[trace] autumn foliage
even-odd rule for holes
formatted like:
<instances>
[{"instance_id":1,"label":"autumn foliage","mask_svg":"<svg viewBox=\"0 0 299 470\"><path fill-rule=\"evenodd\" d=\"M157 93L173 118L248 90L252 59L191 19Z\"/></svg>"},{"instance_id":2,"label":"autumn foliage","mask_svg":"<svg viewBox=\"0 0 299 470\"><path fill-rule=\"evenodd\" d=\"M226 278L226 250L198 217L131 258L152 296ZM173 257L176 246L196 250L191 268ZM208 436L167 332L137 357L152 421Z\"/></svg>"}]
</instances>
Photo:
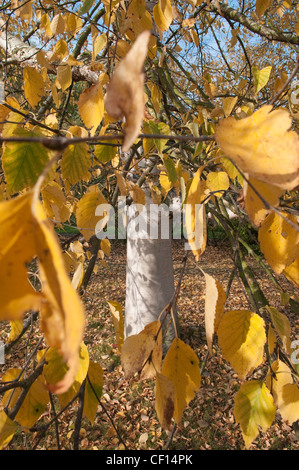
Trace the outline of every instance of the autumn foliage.
<instances>
[{"instance_id":1,"label":"autumn foliage","mask_svg":"<svg viewBox=\"0 0 299 470\"><path fill-rule=\"evenodd\" d=\"M202 37L197 25L209 25L212 17L219 23L225 18L237 22L253 35L282 43L298 40L298 14L288 3L296 30L291 36L285 32L273 2L250 2L251 13L248 17L238 8L234 10L221 2L180 2L178 6L169 0L157 0L152 11L144 0L127 3L83 1L73 12L58 2L12 1L0 14L2 21L0 49L5 66L3 78L5 96L0 106L1 150L0 217L0 320L12 328L7 344L17 340L23 327L24 315L37 311L44 342L33 352L34 368L9 368L1 377L0 448L7 447L18 430L34 432L53 395L57 396L61 410L80 397L80 413L93 424L105 378L101 365L89 359L89 349L84 342L85 323L84 294L89 263L96 256L103 264L113 247L108 238L96 241L96 227L106 228L110 213L97 213L98 205L115 205L118 194L137 204L145 205L144 180L155 204L163 204L172 193L180 196L186 211L186 239L205 282L205 327L208 352L213 355L217 344L223 359L229 363L241 381L234 402L234 416L242 431L245 447L249 448L260 432L269 429L278 413L285 422L292 424L299 419L298 367L292 345L297 332L292 331L287 314L279 311L264 298L249 275L240 246L245 243L240 230L234 232L224 202L231 201L230 207L253 228L260 251L256 255L272 277L283 275L289 282L290 292L286 293L277 285L285 302L298 308L299 268L298 189L299 183L299 143L295 108L291 99L284 100L299 65L294 61L275 79L271 65L252 66L246 53L250 73L232 87L222 78L208 74L209 60L199 80L199 65L195 62L184 70L179 53L183 46L178 42L168 49L168 41L182 32L181 41L199 50ZM163 313L138 334L124 338L123 307L112 298L109 304L124 377L129 380L154 381L156 413L162 428L168 432L180 425L184 411L200 390L203 366L193 349L176 334L167 352L163 354ZM234 251L234 258L250 302L250 308L230 311L226 307L227 293L217 279L201 269L201 256L208 248L208 212L225 228ZM252 38L244 39L239 30L232 27L227 59L219 43L220 55L237 67L241 65L233 50L237 41L250 50ZM57 231L66 226L74 226L82 238L64 246L60 244ZM25 38L17 38L19 21L25 29L38 31L38 46L26 46ZM267 14L280 24L281 36L274 36ZM158 171L152 179L150 171L138 163L153 162ZM173 321L172 305L167 305L167 321ZM127 178L129 168L138 176L137 180ZM264 372L258 380L253 375L260 367ZM131 165L126 167L125 156L131 153ZM23 53L15 42L23 42Z\"/></svg>"}]
</instances>

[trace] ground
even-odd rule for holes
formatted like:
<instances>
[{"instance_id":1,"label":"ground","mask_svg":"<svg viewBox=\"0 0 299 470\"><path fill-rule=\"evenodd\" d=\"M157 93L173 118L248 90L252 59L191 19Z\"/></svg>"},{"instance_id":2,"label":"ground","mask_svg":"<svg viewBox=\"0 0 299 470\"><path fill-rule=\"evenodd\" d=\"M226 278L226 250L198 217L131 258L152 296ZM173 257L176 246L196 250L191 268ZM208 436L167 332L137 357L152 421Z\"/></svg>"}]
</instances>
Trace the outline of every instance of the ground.
<instances>
[{"instance_id":1,"label":"ground","mask_svg":"<svg viewBox=\"0 0 299 470\"><path fill-rule=\"evenodd\" d=\"M120 363L120 356L117 348L112 319L107 301L111 300L118 301L124 308L125 294L126 248L124 243L113 243L111 254L106 260L106 265L99 264L83 297L86 308L87 320L85 340L91 359L100 363L104 369L104 383L103 392L94 425L92 427L87 419L83 418L80 436L80 448L103 450L127 449L131 450L146 449L162 450L167 448L185 450L237 450L245 448L239 426L235 421L233 411L235 393L240 388L240 381L228 363L223 360L216 344L213 357L207 357L207 350L204 323L204 296L205 286L203 276L192 256L189 256L182 281L181 292L178 302L181 338L193 348L204 366L201 387L197 395L186 409L180 424L172 435L162 430L155 413L154 383L150 381L125 380ZM282 421L278 413L276 420L267 432L261 434L252 444L251 449L274 450L299 450L299 440L293 428ZM216 246L208 246L200 262L200 268L212 275L226 288L233 265L224 241ZM288 306L282 308L280 296L272 282L256 264L253 259L249 259L250 264L257 270L261 286L271 300L272 305L288 314L294 332L298 330L299 316L291 312ZM71 449L74 426L76 415L73 408L67 411L59 422L60 449ZM232 284L225 310L248 308L244 289L236 278ZM182 242L176 242L173 246L174 269L176 283L180 277L185 250ZM39 449L54 449L58 447L54 429L50 429L45 439L40 442ZM9 449L31 448L31 436L25 440L20 436L12 441ZM21 351L17 350L11 354L11 361L18 360ZM262 377L265 372L263 367L255 373L254 378Z\"/></svg>"}]
</instances>

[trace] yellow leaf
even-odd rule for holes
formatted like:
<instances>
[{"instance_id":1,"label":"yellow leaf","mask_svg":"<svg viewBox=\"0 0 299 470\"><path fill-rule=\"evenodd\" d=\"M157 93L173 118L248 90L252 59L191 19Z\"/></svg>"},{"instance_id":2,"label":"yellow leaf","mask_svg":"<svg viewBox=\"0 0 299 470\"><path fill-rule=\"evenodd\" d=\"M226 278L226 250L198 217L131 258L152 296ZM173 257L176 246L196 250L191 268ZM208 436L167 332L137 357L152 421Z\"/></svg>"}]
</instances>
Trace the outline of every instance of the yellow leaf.
<instances>
[{"instance_id":1,"label":"yellow leaf","mask_svg":"<svg viewBox=\"0 0 299 470\"><path fill-rule=\"evenodd\" d=\"M263 362L264 347L266 340L265 325L263 320L258 314L245 310L233 310L225 313L222 317L217 331L218 339L218 343L224 357L238 374L240 378L244 378Z\"/></svg>"},{"instance_id":2,"label":"yellow leaf","mask_svg":"<svg viewBox=\"0 0 299 470\"><path fill-rule=\"evenodd\" d=\"M251 177L249 180L249 184L244 180L243 187L243 192L245 203L245 209L250 219L255 226L259 227L263 221L270 210L265 205L262 200L266 201L270 206L275 207L279 204L279 199L284 191L276 186L263 182ZM262 199L259 196L260 195Z\"/></svg>"},{"instance_id":3,"label":"yellow leaf","mask_svg":"<svg viewBox=\"0 0 299 470\"><path fill-rule=\"evenodd\" d=\"M75 37L80 30L81 30L83 22L81 17L77 14L76 14L71 13L67 15L65 28L65 32L69 32L73 34L74 36Z\"/></svg>"},{"instance_id":4,"label":"yellow leaf","mask_svg":"<svg viewBox=\"0 0 299 470\"><path fill-rule=\"evenodd\" d=\"M218 172L210 172L207 176L206 182L206 186L209 191L214 192L218 190L221 191L213 194L217 197L220 197L224 195L223 191L227 190L229 187L229 180L228 175L226 172L220 171Z\"/></svg>"},{"instance_id":5,"label":"yellow leaf","mask_svg":"<svg viewBox=\"0 0 299 470\"><path fill-rule=\"evenodd\" d=\"M80 298L73 287L64 266L64 263L59 243L52 227L45 214L39 201L32 205L32 214L37 225L34 235L35 245L39 263L39 275L42 287L42 292L46 300L42 305L41 312L41 327L45 335L46 340L49 346L58 347L69 368L67 374L63 377L62 381L56 384L50 384L50 390L57 393L61 393L69 388L74 380L79 363L79 350L83 335L85 323L85 318L83 305Z\"/></svg>"},{"instance_id":6,"label":"yellow leaf","mask_svg":"<svg viewBox=\"0 0 299 470\"><path fill-rule=\"evenodd\" d=\"M143 190L136 184L130 181L126 181L126 186L129 192L129 193L133 200L135 204L140 204L144 205L145 203L145 194Z\"/></svg>"},{"instance_id":7,"label":"yellow leaf","mask_svg":"<svg viewBox=\"0 0 299 470\"><path fill-rule=\"evenodd\" d=\"M121 352L124 340L124 317L122 311L122 307L118 302L114 301L109 301L108 303L113 317L114 329L116 337L116 341L118 346L119 351Z\"/></svg>"},{"instance_id":8,"label":"yellow leaf","mask_svg":"<svg viewBox=\"0 0 299 470\"><path fill-rule=\"evenodd\" d=\"M102 221L106 224L109 216L109 213L106 217L104 214L96 215L96 208L101 205L103 205L104 209L107 204L106 200L99 189L96 187L88 192L87 191L77 204L76 213L77 224L80 230L86 241L88 241L95 233L97 224Z\"/></svg>"},{"instance_id":9,"label":"yellow leaf","mask_svg":"<svg viewBox=\"0 0 299 470\"><path fill-rule=\"evenodd\" d=\"M18 427L16 423L11 420L4 411L0 411L0 450L4 449L9 443L13 437Z\"/></svg>"},{"instance_id":10,"label":"yellow leaf","mask_svg":"<svg viewBox=\"0 0 299 470\"><path fill-rule=\"evenodd\" d=\"M151 91L151 98L156 114L158 113L161 106L162 93L160 89L156 84L152 84Z\"/></svg>"},{"instance_id":11,"label":"yellow leaf","mask_svg":"<svg viewBox=\"0 0 299 470\"><path fill-rule=\"evenodd\" d=\"M269 370L267 374L266 381L267 386L271 391L275 402L278 408L283 401L282 396L282 390L284 385L288 384L293 383L292 377L292 373L290 369L284 362L278 359L271 363L271 370Z\"/></svg>"},{"instance_id":12,"label":"yellow leaf","mask_svg":"<svg viewBox=\"0 0 299 470\"><path fill-rule=\"evenodd\" d=\"M104 101L102 85L101 82L97 84L93 85L83 91L80 96L78 102L78 107L79 113L86 127L90 129L92 136L101 122L103 118L104 112Z\"/></svg>"},{"instance_id":13,"label":"yellow leaf","mask_svg":"<svg viewBox=\"0 0 299 470\"><path fill-rule=\"evenodd\" d=\"M72 278L72 285L75 290L79 290L83 280L84 276L84 268L83 263L78 263Z\"/></svg>"},{"instance_id":14,"label":"yellow leaf","mask_svg":"<svg viewBox=\"0 0 299 470\"><path fill-rule=\"evenodd\" d=\"M253 380L242 384L236 395L235 400L234 413L236 420L240 425L245 443L247 449L259 434L259 427L265 432L271 425L275 419L276 409L271 394L263 382L257 380Z\"/></svg>"},{"instance_id":15,"label":"yellow leaf","mask_svg":"<svg viewBox=\"0 0 299 470\"><path fill-rule=\"evenodd\" d=\"M281 188L290 190L296 187L299 183L299 142L298 135L293 131L289 131L291 124L291 118L288 112L283 109L277 109L272 112L272 106L266 104L250 116L240 120L230 117L223 119L217 127L215 136L218 144L227 157L230 157L242 171L259 180L272 184Z\"/></svg>"},{"instance_id":16,"label":"yellow leaf","mask_svg":"<svg viewBox=\"0 0 299 470\"><path fill-rule=\"evenodd\" d=\"M20 395L21 391L20 387L16 387L11 390L6 391L1 402L1 406L5 407L9 405L9 408L12 409ZM18 368L11 368L6 371L2 378L2 383L8 382L12 382L24 378L22 370Z\"/></svg>"},{"instance_id":17,"label":"yellow leaf","mask_svg":"<svg viewBox=\"0 0 299 470\"><path fill-rule=\"evenodd\" d=\"M228 97L223 99L223 109L225 116L226 117L230 116L231 113L236 103L237 103L238 98L237 96L235 97Z\"/></svg>"},{"instance_id":18,"label":"yellow leaf","mask_svg":"<svg viewBox=\"0 0 299 470\"><path fill-rule=\"evenodd\" d=\"M126 196L127 194L126 182L122 174L119 170L114 170L115 176L116 174L117 182L117 183L121 196Z\"/></svg>"},{"instance_id":19,"label":"yellow leaf","mask_svg":"<svg viewBox=\"0 0 299 470\"><path fill-rule=\"evenodd\" d=\"M259 229L258 238L260 244L260 248L266 259L276 274L280 274L286 267L293 263L299 254L299 232L278 214L271 212L266 218ZM285 217L297 225L297 218L287 213L282 213Z\"/></svg>"},{"instance_id":20,"label":"yellow leaf","mask_svg":"<svg viewBox=\"0 0 299 470\"><path fill-rule=\"evenodd\" d=\"M42 195L43 206L45 211L50 219L53 219L59 222L64 222L68 220L70 216L70 209L67 205L67 201L62 189L55 181L52 181L43 188L41 193Z\"/></svg>"},{"instance_id":21,"label":"yellow leaf","mask_svg":"<svg viewBox=\"0 0 299 470\"><path fill-rule=\"evenodd\" d=\"M263 16L266 11L271 5L273 0L256 0L256 13L259 17Z\"/></svg>"},{"instance_id":22,"label":"yellow leaf","mask_svg":"<svg viewBox=\"0 0 299 470\"><path fill-rule=\"evenodd\" d=\"M163 171L161 171L159 176L159 180L161 187L161 191L164 196L166 196L173 186L173 184L170 180L165 170Z\"/></svg>"},{"instance_id":23,"label":"yellow leaf","mask_svg":"<svg viewBox=\"0 0 299 470\"><path fill-rule=\"evenodd\" d=\"M205 278L206 285L205 298L205 327L208 347L211 355L212 353L212 349L213 337L217 330L222 316L224 312L224 305L226 300L226 296L223 288L221 284L214 278L208 274L203 271Z\"/></svg>"},{"instance_id":24,"label":"yellow leaf","mask_svg":"<svg viewBox=\"0 0 299 470\"><path fill-rule=\"evenodd\" d=\"M62 255L65 266L66 271L70 273L76 269L79 263L78 262L75 255L71 253L68 251L64 252L63 251Z\"/></svg>"},{"instance_id":25,"label":"yellow leaf","mask_svg":"<svg viewBox=\"0 0 299 470\"><path fill-rule=\"evenodd\" d=\"M272 67L268 66L260 70L256 67L252 67L252 71L254 79L254 90L256 95L268 82L271 72Z\"/></svg>"},{"instance_id":26,"label":"yellow leaf","mask_svg":"<svg viewBox=\"0 0 299 470\"><path fill-rule=\"evenodd\" d=\"M143 66L147 53L149 40L151 35L150 31L143 31L138 37L130 50L125 57L120 63L116 69L107 87L107 92L105 98L105 107L108 114L115 119L121 119L125 116L125 136L122 148L124 152L128 151L138 136L144 115L144 106L145 102L144 95L144 75L142 71Z\"/></svg>"},{"instance_id":27,"label":"yellow leaf","mask_svg":"<svg viewBox=\"0 0 299 470\"><path fill-rule=\"evenodd\" d=\"M283 273L287 278L289 280L296 286L299 287L299 256L298 256L293 263L292 263L283 270Z\"/></svg>"},{"instance_id":28,"label":"yellow leaf","mask_svg":"<svg viewBox=\"0 0 299 470\"><path fill-rule=\"evenodd\" d=\"M223 158L219 161L221 161L221 164L225 170L228 174L233 182L236 177L241 186L243 185L243 178L239 171L238 171L236 167L230 160L226 158Z\"/></svg>"},{"instance_id":29,"label":"yellow leaf","mask_svg":"<svg viewBox=\"0 0 299 470\"><path fill-rule=\"evenodd\" d=\"M101 50L106 46L107 40L107 35L108 34L104 33L98 36L93 40L93 44L92 59L94 61Z\"/></svg>"},{"instance_id":30,"label":"yellow leaf","mask_svg":"<svg viewBox=\"0 0 299 470\"><path fill-rule=\"evenodd\" d=\"M97 161L99 161L103 163L106 163L112 160L116 157L117 151L117 147L115 146L109 145L100 145L95 147L94 155L95 155ZM118 142L116 141L112 142L109 143L113 144L115 144Z\"/></svg>"},{"instance_id":31,"label":"yellow leaf","mask_svg":"<svg viewBox=\"0 0 299 470\"><path fill-rule=\"evenodd\" d=\"M298 386L295 382L291 384L287 384L283 387L282 391L283 403L279 406L280 413L283 419L289 423L290 425L299 419L299 391Z\"/></svg>"},{"instance_id":32,"label":"yellow leaf","mask_svg":"<svg viewBox=\"0 0 299 470\"><path fill-rule=\"evenodd\" d=\"M61 165L62 175L64 180L72 185L76 184L80 181L88 181L90 178L90 173L89 171L91 163L91 159L89 150L88 146L85 142L81 142L74 145L69 145L65 151L62 156Z\"/></svg>"},{"instance_id":33,"label":"yellow leaf","mask_svg":"<svg viewBox=\"0 0 299 470\"><path fill-rule=\"evenodd\" d=\"M18 13L20 16L22 20L29 20L32 16L32 6L33 0L29 0L28 2L22 2L22 4L19 9Z\"/></svg>"},{"instance_id":34,"label":"yellow leaf","mask_svg":"<svg viewBox=\"0 0 299 470\"><path fill-rule=\"evenodd\" d=\"M31 106L34 107L37 105L41 98L45 93L45 84L41 74L36 69L32 67L26 66L24 69L24 91L25 97Z\"/></svg>"},{"instance_id":35,"label":"yellow leaf","mask_svg":"<svg viewBox=\"0 0 299 470\"><path fill-rule=\"evenodd\" d=\"M269 353L270 355L274 352L277 342L277 340L274 329L273 329L270 324L268 328L267 340Z\"/></svg>"},{"instance_id":36,"label":"yellow leaf","mask_svg":"<svg viewBox=\"0 0 299 470\"><path fill-rule=\"evenodd\" d=\"M214 83L210 82L209 82L206 80L204 80L204 90L207 95L212 99L215 95L215 88L216 88Z\"/></svg>"},{"instance_id":37,"label":"yellow leaf","mask_svg":"<svg viewBox=\"0 0 299 470\"><path fill-rule=\"evenodd\" d=\"M42 376L39 376L33 383L29 389L26 396L24 401L21 406L16 416L16 421L24 427L31 428L44 412L46 410L49 399L49 395L47 390Z\"/></svg>"},{"instance_id":38,"label":"yellow leaf","mask_svg":"<svg viewBox=\"0 0 299 470\"><path fill-rule=\"evenodd\" d=\"M0 316L1 320L20 320L25 312L29 310L38 310L40 306L42 298L33 288L30 283L27 276L27 270L25 265L31 261L36 253L34 241L34 234L35 228L33 224L30 207L31 199L31 192L20 196L0 203L0 263L1 267L0 274Z\"/></svg>"},{"instance_id":39,"label":"yellow leaf","mask_svg":"<svg viewBox=\"0 0 299 470\"><path fill-rule=\"evenodd\" d=\"M198 357L192 349L179 338L175 338L172 343L165 357L162 367L161 373L173 383L174 387L174 393L175 397L174 402L174 411L173 416L176 422L179 424L181 420L183 412L185 408L195 396L199 389L201 384L201 376Z\"/></svg>"},{"instance_id":40,"label":"yellow leaf","mask_svg":"<svg viewBox=\"0 0 299 470\"><path fill-rule=\"evenodd\" d=\"M160 190L157 186L153 185L150 185L151 197L153 201L154 204L160 205L162 201L162 194Z\"/></svg>"},{"instance_id":41,"label":"yellow leaf","mask_svg":"<svg viewBox=\"0 0 299 470\"><path fill-rule=\"evenodd\" d=\"M274 401L278 408L283 419L290 424L299 419L299 392L298 385L293 382L291 370L285 363L278 359L271 364L271 371L268 372L267 377L267 384L273 395ZM275 375L275 379L272 375L273 372Z\"/></svg>"},{"instance_id":42,"label":"yellow leaf","mask_svg":"<svg viewBox=\"0 0 299 470\"><path fill-rule=\"evenodd\" d=\"M108 256L109 256L111 252L111 244L109 240L107 239L102 239L100 245L101 245L101 249L107 257Z\"/></svg>"},{"instance_id":43,"label":"yellow leaf","mask_svg":"<svg viewBox=\"0 0 299 470\"><path fill-rule=\"evenodd\" d=\"M172 381L160 373L157 373L156 379L155 392L155 407L159 421L163 429L170 430L173 415L174 411L174 404L175 398L174 385Z\"/></svg>"},{"instance_id":44,"label":"yellow leaf","mask_svg":"<svg viewBox=\"0 0 299 470\"><path fill-rule=\"evenodd\" d=\"M0 218L2 229L0 233L1 250L0 254L1 262L1 280L0 284L1 300L0 312L2 319L14 320L20 319L26 310L40 310L41 316L41 327L48 345L58 347L70 369L61 383L52 386L51 390L63 390L71 385L78 367L78 351L82 339L84 327L84 310L80 299L73 288L66 272L58 241L52 227L45 214L39 201L33 203L32 191L21 196L0 204ZM31 286L27 278L26 263L31 261L34 256L38 256L39 276L41 283L41 293L37 294ZM16 284L19 289L14 289Z\"/></svg>"},{"instance_id":45,"label":"yellow leaf","mask_svg":"<svg viewBox=\"0 0 299 470\"><path fill-rule=\"evenodd\" d=\"M281 72L280 76L279 76L275 79L274 86L274 92L276 93L281 90L281 89L285 83L288 79L288 74L285 72Z\"/></svg>"},{"instance_id":46,"label":"yellow leaf","mask_svg":"<svg viewBox=\"0 0 299 470\"><path fill-rule=\"evenodd\" d=\"M103 370L101 366L97 363L90 361L88 371L87 373L88 377L86 381L85 391L84 396L84 400L83 415L87 417L87 418L93 426L99 402L101 396L104 383L103 376Z\"/></svg>"},{"instance_id":47,"label":"yellow leaf","mask_svg":"<svg viewBox=\"0 0 299 470\"><path fill-rule=\"evenodd\" d=\"M51 23L48 14L46 14L46 13L42 15L40 21L40 28L43 29L44 29L46 37L49 38L52 36L51 25Z\"/></svg>"},{"instance_id":48,"label":"yellow leaf","mask_svg":"<svg viewBox=\"0 0 299 470\"><path fill-rule=\"evenodd\" d=\"M55 37L55 35L63 34L65 29L65 22L63 16L62 16L59 14L56 14L51 22L50 26L52 33Z\"/></svg>"},{"instance_id":49,"label":"yellow leaf","mask_svg":"<svg viewBox=\"0 0 299 470\"><path fill-rule=\"evenodd\" d=\"M270 306L266 306L266 310L267 309L271 317L272 322L276 331L280 338L283 346L290 355L292 353L290 336L291 334L291 328L290 323L288 317L280 312L275 308Z\"/></svg>"},{"instance_id":50,"label":"yellow leaf","mask_svg":"<svg viewBox=\"0 0 299 470\"><path fill-rule=\"evenodd\" d=\"M57 78L56 82L57 86L61 88L62 92L64 92L72 83L72 71L70 65L66 64L62 64L57 67Z\"/></svg>"},{"instance_id":51,"label":"yellow leaf","mask_svg":"<svg viewBox=\"0 0 299 470\"><path fill-rule=\"evenodd\" d=\"M159 0L157 4L154 6L153 11L153 16L156 23L156 24L161 31L166 31L168 30L171 23L172 23L173 17L171 1L169 0Z\"/></svg>"},{"instance_id":52,"label":"yellow leaf","mask_svg":"<svg viewBox=\"0 0 299 470\"><path fill-rule=\"evenodd\" d=\"M89 354L86 345L82 342L77 353L78 362L78 366L74 376L72 382L69 382L68 387L63 390L55 390L53 391L59 395L58 398L62 408L75 396L86 376L89 365ZM52 384L62 383L65 377L69 372L69 368L57 348L51 347L46 353L45 359L47 360L43 370L43 375L47 384L51 388Z\"/></svg>"},{"instance_id":53,"label":"yellow leaf","mask_svg":"<svg viewBox=\"0 0 299 470\"><path fill-rule=\"evenodd\" d=\"M160 371L162 355L162 342L161 338L162 334L161 326L161 322L158 320L148 324L139 334L129 336L125 340L122 347L121 356L121 361L124 373L126 379L132 377L135 373L142 372L142 378L149 378L154 377L157 371Z\"/></svg>"},{"instance_id":54,"label":"yellow leaf","mask_svg":"<svg viewBox=\"0 0 299 470\"><path fill-rule=\"evenodd\" d=\"M58 57L59 60L61 60L68 55L68 46L67 42L63 39L59 39L55 45L54 50L55 61ZM53 62L53 57L52 60Z\"/></svg>"},{"instance_id":55,"label":"yellow leaf","mask_svg":"<svg viewBox=\"0 0 299 470\"><path fill-rule=\"evenodd\" d=\"M185 211L185 219L186 237L197 262L205 250L206 244L206 217L204 205L201 202L206 199L208 192L205 181L201 180L201 167L194 176L190 185L188 193L184 207Z\"/></svg>"},{"instance_id":56,"label":"yellow leaf","mask_svg":"<svg viewBox=\"0 0 299 470\"><path fill-rule=\"evenodd\" d=\"M58 94L57 88L55 83L53 83L51 88L53 99L54 102L57 107L58 108L59 108L61 101L61 95L63 95L59 92Z\"/></svg>"},{"instance_id":57,"label":"yellow leaf","mask_svg":"<svg viewBox=\"0 0 299 470\"><path fill-rule=\"evenodd\" d=\"M15 340L20 334L23 328L23 321L21 320L17 320L15 321L11 321L10 324L11 329L7 342L8 343Z\"/></svg>"}]
</instances>

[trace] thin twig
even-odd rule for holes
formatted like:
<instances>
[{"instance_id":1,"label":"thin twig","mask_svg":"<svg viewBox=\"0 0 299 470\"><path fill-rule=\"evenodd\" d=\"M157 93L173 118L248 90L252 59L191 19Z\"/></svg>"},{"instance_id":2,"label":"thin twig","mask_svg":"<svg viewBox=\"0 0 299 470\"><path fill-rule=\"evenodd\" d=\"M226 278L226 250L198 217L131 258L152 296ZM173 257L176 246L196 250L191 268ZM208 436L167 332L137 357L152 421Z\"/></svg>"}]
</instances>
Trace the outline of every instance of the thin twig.
<instances>
[{"instance_id":1,"label":"thin twig","mask_svg":"<svg viewBox=\"0 0 299 470\"><path fill-rule=\"evenodd\" d=\"M30 137L8 136L0 136L0 142L15 143L40 143L52 150L65 150L70 145L86 142L91 144L93 143L110 141L123 140L125 134L106 134L96 136L67 138L62 136L60 137ZM196 136L192 135L179 135L157 134L140 134L139 139L170 140L185 142L194 142L215 141L215 136L209 135Z\"/></svg>"},{"instance_id":2,"label":"thin twig","mask_svg":"<svg viewBox=\"0 0 299 470\"><path fill-rule=\"evenodd\" d=\"M79 402L76 419L75 423L74 434L74 450L79 450L79 444L80 432L83 414L84 402L86 380L85 378L80 387L78 395Z\"/></svg>"},{"instance_id":3,"label":"thin twig","mask_svg":"<svg viewBox=\"0 0 299 470\"><path fill-rule=\"evenodd\" d=\"M34 425L33 427L28 430L31 432L40 432L40 435L32 449L33 450L35 450L39 443L43 438L48 428L54 423L56 423L57 419L59 418L61 414L63 414L66 409L70 407L77 398L79 394L76 394L64 408L59 411L59 413L49 421L49 423L38 426Z\"/></svg>"},{"instance_id":4,"label":"thin twig","mask_svg":"<svg viewBox=\"0 0 299 470\"><path fill-rule=\"evenodd\" d=\"M60 450L60 446L59 431L57 416L56 410L55 409L55 405L52 393L49 392L50 403L51 405L53 416L55 424L55 432L57 445L57 449Z\"/></svg>"},{"instance_id":5,"label":"thin twig","mask_svg":"<svg viewBox=\"0 0 299 470\"><path fill-rule=\"evenodd\" d=\"M280 96L287 88L293 79L296 75L299 69L299 56L298 54L296 61L296 65L292 73L288 79L283 85L280 89L272 99L269 104L273 106Z\"/></svg>"},{"instance_id":6,"label":"thin twig","mask_svg":"<svg viewBox=\"0 0 299 470\"><path fill-rule=\"evenodd\" d=\"M127 451L128 449L120 434L113 421L106 408L103 404L94 388L88 375L87 373L87 379L90 386L99 404L100 404L104 411L111 423L113 427L116 432L119 439L122 443Z\"/></svg>"},{"instance_id":7,"label":"thin twig","mask_svg":"<svg viewBox=\"0 0 299 470\"><path fill-rule=\"evenodd\" d=\"M241 175L243 179L247 182L248 186L252 189L268 210L273 212L280 216L280 217L284 219L284 221L291 225L295 230L299 232L299 226L294 223L294 222L283 215L281 211L277 209L266 201L264 198L258 191L245 175L243 172L234 161L230 158L225 156L235 167Z\"/></svg>"}]
</instances>

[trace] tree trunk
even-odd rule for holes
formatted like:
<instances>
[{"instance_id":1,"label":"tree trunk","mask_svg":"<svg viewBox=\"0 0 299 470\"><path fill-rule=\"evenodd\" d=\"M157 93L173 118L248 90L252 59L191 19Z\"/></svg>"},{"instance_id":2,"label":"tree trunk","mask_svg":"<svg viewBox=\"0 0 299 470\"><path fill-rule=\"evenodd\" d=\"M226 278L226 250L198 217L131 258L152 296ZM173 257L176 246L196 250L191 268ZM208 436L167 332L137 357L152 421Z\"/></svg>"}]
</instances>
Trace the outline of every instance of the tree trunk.
<instances>
[{"instance_id":1,"label":"tree trunk","mask_svg":"<svg viewBox=\"0 0 299 470\"><path fill-rule=\"evenodd\" d=\"M127 241L126 293L125 318L125 337L139 333L147 324L156 320L171 300L175 291L172 254L172 243L169 214L157 212L158 205L150 205L151 199L147 198L145 209L139 214L134 203L128 208ZM167 328L166 340L164 344L164 350L168 348L174 336L174 325L168 323L171 317L169 313L163 324L164 334ZM149 210L153 208L154 214ZM174 315L177 320L176 311ZM163 313L161 321L165 315Z\"/></svg>"}]
</instances>

